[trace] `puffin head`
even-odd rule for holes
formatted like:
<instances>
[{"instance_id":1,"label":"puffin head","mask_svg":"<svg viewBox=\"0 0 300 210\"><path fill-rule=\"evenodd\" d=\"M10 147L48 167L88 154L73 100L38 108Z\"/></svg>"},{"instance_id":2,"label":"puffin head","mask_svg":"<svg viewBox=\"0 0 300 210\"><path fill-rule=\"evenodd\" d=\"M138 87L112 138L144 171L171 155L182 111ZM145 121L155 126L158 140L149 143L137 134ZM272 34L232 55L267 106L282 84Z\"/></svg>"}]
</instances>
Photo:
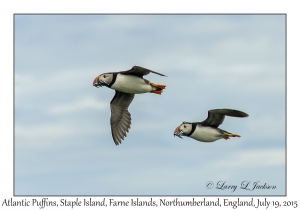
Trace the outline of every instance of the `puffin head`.
<instances>
[{"instance_id":1,"label":"puffin head","mask_svg":"<svg viewBox=\"0 0 300 210\"><path fill-rule=\"evenodd\" d=\"M192 124L187 122L184 122L175 129L173 135L174 133L174 137L175 136L182 138L182 136L185 136L189 134L192 130Z\"/></svg>"},{"instance_id":2,"label":"puffin head","mask_svg":"<svg viewBox=\"0 0 300 210\"><path fill-rule=\"evenodd\" d=\"M112 82L113 78L113 74L111 73L105 73L103 74L102 74L96 77L93 82L93 86L97 87L100 86L100 87L105 86L110 86L108 85Z\"/></svg>"}]
</instances>

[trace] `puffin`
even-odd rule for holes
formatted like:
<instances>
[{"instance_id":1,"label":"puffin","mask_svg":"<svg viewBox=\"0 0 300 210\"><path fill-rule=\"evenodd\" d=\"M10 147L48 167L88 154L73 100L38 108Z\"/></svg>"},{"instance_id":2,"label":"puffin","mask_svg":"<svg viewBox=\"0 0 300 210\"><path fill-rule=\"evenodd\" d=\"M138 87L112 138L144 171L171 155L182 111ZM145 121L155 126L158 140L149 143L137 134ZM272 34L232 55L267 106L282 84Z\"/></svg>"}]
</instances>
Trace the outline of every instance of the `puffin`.
<instances>
[{"instance_id":1,"label":"puffin","mask_svg":"<svg viewBox=\"0 0 300 210\"><path fill-rule=\"evenodd\" d=\"M111 115L110 121L112 138L115 144L119 145L126 136L126 132L128 132L131 124L131 115L128 111L128 108L134 98L135 94L152 93L160 95L167 85L160 84L156 84L147 80L142 77L151 73L153 73L162 76L166 76L166 75L138 66L133 66L130 70L117 72L104 73L99 75L93 81L93 86L98 87L106 86L107 87L115 90L115 94L113 98L110 103Z\"/></svg>"},{"instance_id":2,"label":"puffin","mask_svg":"<svg viewBox=\"0 0 300 210\"><path fill-rule=\"evenodd\" d=\"M174 137L176 136L182 138L182 136L186 136L194 139L201 142L213 142L215 141L223 138L223 139L227 140L231 137L241 137L240 135L231 133L226 131L219 128L218 128L223 122L225 118L225 116L238 117L242 118L244 117L248 117L249 115L241 111L236 110L232 109L214 109L208 111L208 115L207 119L201 122L184 122L180 125L174 130Z\"/></svg>"}]
</instances>

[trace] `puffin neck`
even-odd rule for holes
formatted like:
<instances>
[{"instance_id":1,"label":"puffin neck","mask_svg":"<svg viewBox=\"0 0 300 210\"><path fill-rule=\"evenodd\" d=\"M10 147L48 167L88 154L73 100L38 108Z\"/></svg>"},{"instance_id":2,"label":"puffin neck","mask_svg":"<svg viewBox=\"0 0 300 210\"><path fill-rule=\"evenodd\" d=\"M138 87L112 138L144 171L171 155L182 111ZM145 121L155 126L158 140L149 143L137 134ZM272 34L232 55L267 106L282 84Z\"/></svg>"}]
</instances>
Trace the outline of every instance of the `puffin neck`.
<instances>
[{"instance_id":1,"label":"puffin neck","mask_svg":"<svg viewBox=\"0 0 300 210\"><path fill-rule=\"evenodd\" d=\"M113 77L111 82L110 83L107 87L111 88L111 86L115 83L117 76L118 73L113 73Z\"/></svg>"},{"instance_id":2,"label":"puffin neck","mask_svg":"<svg viewBox=\"0 0 300 210\"><path fill-rule=\"evenodd\" d=\"M191 134L192 135L196 128L197 124L196 123L192 123L192 128L190 132L191 133L189 133L185 136L188 136L188 138Z\"/></svg>"}]
</instances>

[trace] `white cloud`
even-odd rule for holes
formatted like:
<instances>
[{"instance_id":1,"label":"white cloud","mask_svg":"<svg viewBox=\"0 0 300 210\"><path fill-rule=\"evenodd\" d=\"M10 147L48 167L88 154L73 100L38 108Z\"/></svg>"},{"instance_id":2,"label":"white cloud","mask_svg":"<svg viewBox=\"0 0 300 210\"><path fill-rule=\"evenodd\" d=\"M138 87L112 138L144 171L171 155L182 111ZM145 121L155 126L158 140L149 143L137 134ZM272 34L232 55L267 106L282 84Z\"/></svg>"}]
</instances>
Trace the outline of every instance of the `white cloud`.
<instances>
[{"instance_id":1,"label":"white cloud","mask_svg":"<svg viewBox=\"0 0 300 210\"><path fill-rule=\"evenodd\" d=\"M100 134L110 130L109 125L104 123L93 124L84 120L72 122L71 120L59 120L54 122L47 122L39 124L34 125L30 124L28 125L20 124L22 125L16 124L15 127L15 143L16 148L23 148L22 153L27 152L33 149L66 148L69 144L76 145L80 145L85 143L82 138L82 136L93 136L93 138L101 139L101 135ZM110 133L107 134L110 135Z\"/></svg>"},{"instance_id":2,"label":"white cloud","mask_svg":"<svg viewBox=\"0 0 300 210\"><path fill-rule=\"evenodd\" d=\"M76 101L63 104L55 105L49 108L48 113L51 114L60 115L60 116L64 114L76 114L76 112L78 112L86 110L93 110L98 111L109 110L109 102L101 102L98 100L94 98L90 97L85 97L87 98L82 98Z\"/></svg>"},{"instance_id":3,"label":"white cloud","mask_svg":"<svg viewBox=\"0 0 300 210\"><path fill-rule=\"evenodd\" d=\"M285 162L285 150L283 149L269 148L271 149L252 149L239 151L231 153L230 156L227 157L221 160L216 161L213 165L214 167L221 168L245 168L254 167L252 168L261 167L269 167L284 166Z\"/></svg>"}]
</instances>

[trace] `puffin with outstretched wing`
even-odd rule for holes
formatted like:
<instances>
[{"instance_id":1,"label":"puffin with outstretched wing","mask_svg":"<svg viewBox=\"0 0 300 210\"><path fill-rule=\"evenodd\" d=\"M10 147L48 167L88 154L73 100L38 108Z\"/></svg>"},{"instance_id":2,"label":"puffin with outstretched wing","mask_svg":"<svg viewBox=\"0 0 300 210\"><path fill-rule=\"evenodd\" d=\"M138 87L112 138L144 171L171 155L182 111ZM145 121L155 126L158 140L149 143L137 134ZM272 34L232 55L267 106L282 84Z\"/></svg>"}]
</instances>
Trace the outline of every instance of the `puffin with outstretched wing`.
<instances>
[{"instance_id":1,"label":"puffin with outstretched wing","mask_svg":"<svg viewBox=\"0 0 300 210\"><path fill-rule=\"evenodd\" d=\"M139 66L133 66L130 70L117 72L105 73L101 74L95 78L93 82L93 86L98 87L105 86L115 90L115 94L113 98L110 103L111 113L111 118L110 120L112 137L116 145L120 144L126 135L126 132L129 132L131 121L131 116L129 112L128 113L128 108L133 99L136 94L149 93L147 92L158 94L160 95L166 86L161 84L156 84L147 80L142 77L151 73L157 74L161 76L166 76L162 74Z\"/></svg>"}]
</instances>

